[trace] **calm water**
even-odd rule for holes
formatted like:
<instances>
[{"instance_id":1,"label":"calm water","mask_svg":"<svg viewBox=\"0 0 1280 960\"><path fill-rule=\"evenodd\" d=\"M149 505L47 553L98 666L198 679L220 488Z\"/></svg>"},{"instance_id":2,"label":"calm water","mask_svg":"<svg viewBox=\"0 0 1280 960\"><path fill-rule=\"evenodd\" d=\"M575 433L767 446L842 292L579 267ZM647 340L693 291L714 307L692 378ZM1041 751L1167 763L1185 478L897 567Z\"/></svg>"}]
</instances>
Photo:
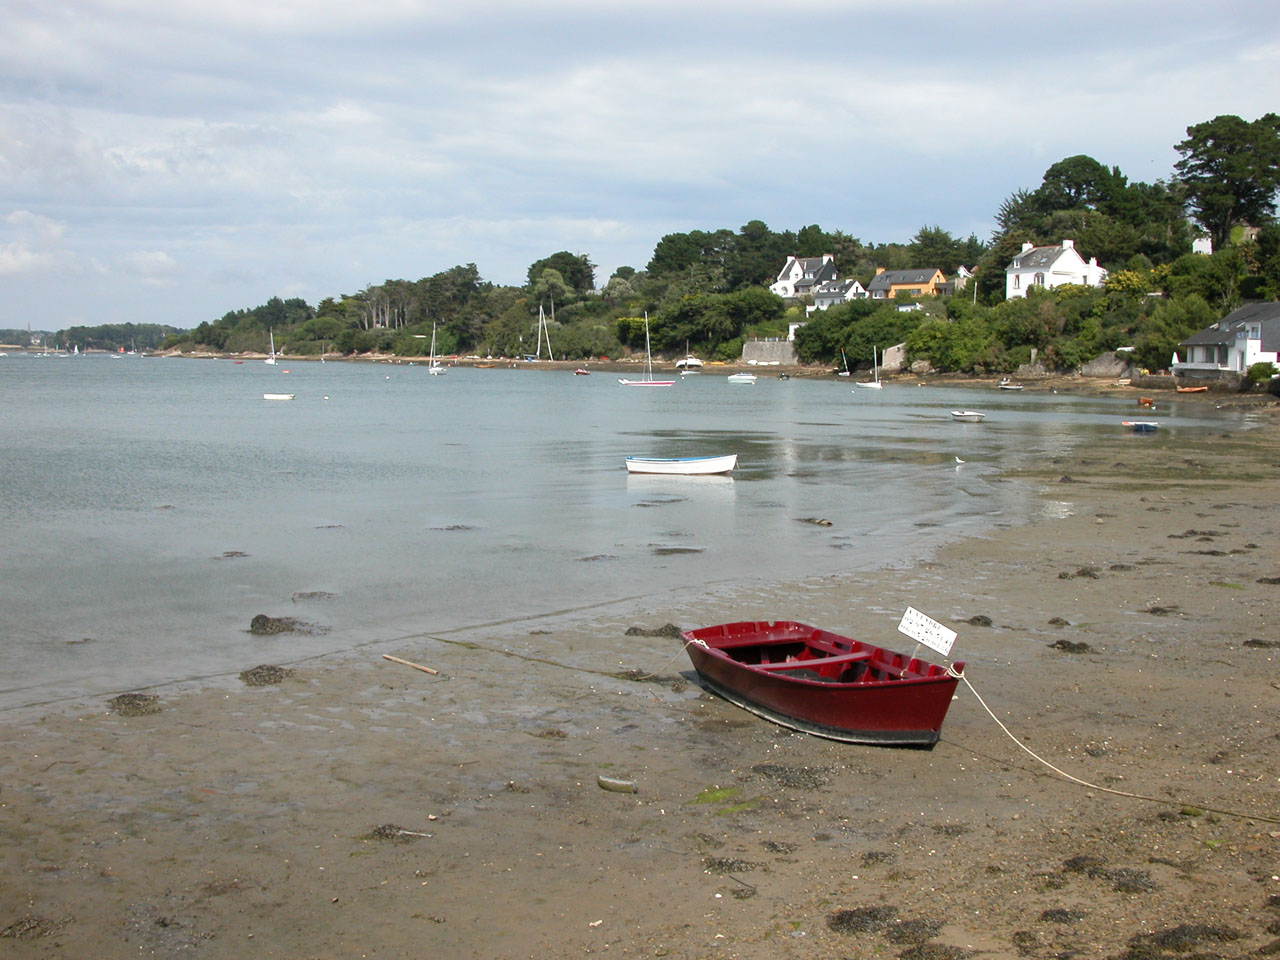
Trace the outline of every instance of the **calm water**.
<instances>
[{"instance_id":1,"label":"calm water","mask_svg":"<svg viewBox=\"0 0 1280 960\"><path fill-rule=\"evenodd\" d=\"M665 389L623 388L604 371L587 377L543 370L460 369L432 378L422 366L86 357L44 358L0 357L0 710L244 669L383 639L619 601L654 610L670 591L715 589L906 562L993 519L1015 522L1044 507L1019 484L996 482L997 470L1059 454L1136 414L1131 400L894 385L878 393L853 389L848 381L777 380L764 372L756 386L727 385L723 375L704 373ZM628 477L625 455L685 456L738 452L740 468L732 478ZM246 626L257 612L303 618L329 629L257 657ZM1160 410L1161 433L1133 442L1170 443L1180 432L1220 428L1225 413L1173 403ZM983 424L955 424L948 411L963 406L986 412ZM293 402L265 402L263 392L293 392ZM830 526L800 523L801 518L828 518Z\"/></svg>"}]
</instances>

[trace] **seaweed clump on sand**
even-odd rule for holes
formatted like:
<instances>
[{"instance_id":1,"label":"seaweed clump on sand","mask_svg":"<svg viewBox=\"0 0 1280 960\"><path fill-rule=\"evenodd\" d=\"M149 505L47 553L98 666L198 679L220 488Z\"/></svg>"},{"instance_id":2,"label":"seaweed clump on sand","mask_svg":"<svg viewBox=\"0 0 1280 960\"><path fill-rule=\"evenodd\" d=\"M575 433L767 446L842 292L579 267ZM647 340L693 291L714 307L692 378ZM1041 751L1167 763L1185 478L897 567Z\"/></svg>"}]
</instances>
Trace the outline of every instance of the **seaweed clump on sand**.
<instances>
[{"instance_id":1,"label":"seaweed clump on sand","mask_svg":"<svg viewBox=\"0 0 1280 960\"><path fill-rule=\"evenodd\" d=\"M264 686L281 683L285 679L293 675L293 671L279 666L262 664L239 673L240 680L248 686Z\"/></svg>"},{"instance_id":2,"label":"seaweed clump on sand","mask_svg":"<svg viewBox=\"0 0 1280 960\"><path fill-rule=\"evenodd\" d=\"M284 617L271 617L265 614L257 614L252 618L249 629L250 633L257 635L270 635L296 631L299 622L292 618Z\"/></svg>"},{"instance_id":3,"label":"seaweed clump on sand","mask_svg":"<svg viewBox=\"0 0 1280 960\"><path fill-rule=\"evenodd\" d=\"M625 636L663 637L678 638L682 635L680 628L670 623L668 623L663 626L655 629L648 629L638 626L632 626L625 631Z\"/></svg>"},{"instance_id":4,"label":"seaweed clump on sand","mask_svg":"<svg viewBox=\"0 0 1280 960\"><path fill-rule=\"evenodd\" d=\"M887 927L897 916L897 907L890 905L876 905L840 910L833 913L827 919L827 927L837 933L855 934L878 931Z\"/></svg>"},{"instance_id":5,"label":"seaweed clump on sand","mask_svg":"<svg viewBox=\"0 0 1280 960\"><path fill-rule=\"evenodd\" d=\"M1207 942L1227 943L1241 939L1243 934L1231 928L1201 924L1182 924L1150 933L1136 935L1129 940L1127 949L1122 956L1125 960L1154 960L1172 953L1186 954Z\"/></svg>"},{"instance_id":6,"label":"seaweed clump on sand","mask_svg":"<svg viewBox=\"0 0 1280 960\"><path fill-rule=\"evenodd\" d=\"M431 838L431 834L423 832L409 830L396 824L388 823L379 825L372 829L369 834L365 835L364 839L388 841L396 843L405 843L412 842L420 838Z\"/></svg>"},{"instance_id":7,"label":"seaweed clump on sand","mask_svg":"<svg viewBox=\"0 0 1280 960\"><path fill-rule=\"evenodd\" d=\"M107 701L109 707L117 714L127 717L134 717L160 712L159 697L155 695L136 693L125 693L117 696Z\"/></svg>"},{"instance_id":8,"label":"seaweed clump on sand","mask_svg":"<svg viewBox=\"0 0 1280 960\"><path fill-rule=\"evenodd\" d=\"M1093 652L1091 645L1084 641L1076 642L1060 639L1048 645L1048 646L1053 649L1072 654L1080 654Z\"/></svg>"},{"instance_id":9,"label":"seaweed clump on sand","mask_svg":"<svg viewBox=\"0 0 1280 960\"><path fill-rule=\"evenodd\" d=\"M249 633L256 635L273 635L291 632L298 632L313 636L317 636L326 632L325 628L305 621L290 617L271 617L265 614L256 614L250 622Z\"/></svg>"}]
</instances>

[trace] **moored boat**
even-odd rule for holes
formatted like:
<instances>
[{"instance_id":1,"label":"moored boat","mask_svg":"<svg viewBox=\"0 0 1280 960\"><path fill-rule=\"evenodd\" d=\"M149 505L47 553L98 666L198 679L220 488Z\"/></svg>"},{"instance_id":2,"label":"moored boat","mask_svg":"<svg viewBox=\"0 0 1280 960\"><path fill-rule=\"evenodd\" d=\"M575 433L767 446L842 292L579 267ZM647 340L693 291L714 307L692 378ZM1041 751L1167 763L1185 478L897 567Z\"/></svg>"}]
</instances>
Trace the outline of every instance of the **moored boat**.
<instances>
[{"instance_id":1,"label":"moored boat","mask_svg":"<svg viewBox=\"0 0 1280 960\"><path fill-rule=\"evenodd\" d=\"M834 740L864 744L931 747L939 739L941 726L964 668L963 662L954 663L951 669L794 621L733 622L686 631L682 634L689 657L703 685L730 702L782 726Z\"/></svg>"},{"instance_id":2,"label":"moored boat","mask_svg":"<svg viewBox=\"0 0 1280 960\"><path fill-rule=\"evenodd\" d=\"M1013 382L1007 378L1003 378L997 385L999 389L1011 391L1019 391L1023 389L1023 384Z\"/></svg>"},{"instance_id":3,"label":"moored boat","mask_svg":"<svg viewBox=\"0 0 1280 960\"><path fill-rule=\"evenodd\" d=\"M1196 393L1205 392L1209 389L1208 386L1203 385L1199 386L1176 386L1175 389L1177 393Z\"/></svg>"},{"instance_id":4,"label":"moored boat","mask_svg":"<svg viewBox=\"0 0 1280 960\"><path fill-rule=\"evenodd\" d=\"M631 456L626 457L626 466L629 473L639 473L677 475L709 475L730 473L737 466L737 454L730 455L678 458L651 458Z\"/></svg>"},{"instance_id":5,"label":"moored boat","mask_svg":"<svg viewBox=\"0 0 1280 960\"><path fill-rule=\"evenodd\" d=\"M646 310L644 317L646 352L646 378L642 380L634 380L627 378L618 378L619 384L626 386L659 387L668 387L674 384L675 380L653 380L648 319Z\"/></svg>"},{"instance_id":6,"label":"moored boat","mask_svg":"<svg viewBox=\"0 0 1280 960\"><path fill-rule=\"evenodd\" d=\"M985 414L981 412L970 410L952 410L951 413L953 420L965 422L980 422L984 419Z\"/></svg>"},{"instance_id":7,"label":"moored boat","mask_svg":"<svg viewBox=\"0 0 1280 960\"><path fill-rule=\"evenodd\" d=\"M726 379L729 383L742 384L755 384L757 380L757 375L744 372L740 372L729 375Z\"/></svg>"},{"instance_id":8,"label":"moored boat","mask_svg":"<svg viewBox=\"0 0 1280 960\"><path fill-rule=\"evenodd\" d=\"M1129 427L1136 433L1154 433L1158 428L1158 422L1152 421L1122 421L1122 425Z\"/></svg>"},{"instance_id":9,"label":"moored boat","mask_svg":"<svg viewBox=\"0 0 1280 960\"><path fill-rule=\"evenodd\" d=\"M271 393L263 393L263 400L278 401L290 400L294 399L295 394Z\"/></svg>"}]
</instances>

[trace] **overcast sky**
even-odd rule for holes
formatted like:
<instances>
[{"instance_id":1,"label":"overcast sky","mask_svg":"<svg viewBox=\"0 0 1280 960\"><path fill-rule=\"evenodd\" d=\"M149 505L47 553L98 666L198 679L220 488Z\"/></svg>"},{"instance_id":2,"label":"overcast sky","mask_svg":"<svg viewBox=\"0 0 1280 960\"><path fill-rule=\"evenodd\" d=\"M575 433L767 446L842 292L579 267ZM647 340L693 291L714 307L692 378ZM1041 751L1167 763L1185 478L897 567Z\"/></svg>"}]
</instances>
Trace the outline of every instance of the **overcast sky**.
<instances>
[{"instance_id":1,"label":"overcast sky","mask_svg":"<svg viewBox=\"0 0 1280 960\"><path fill-rule=\"evenodd\" d=\"M768 3L649 0L469 0L0 0L0 327L47 329L125 321L191 326L278 295L317 302L391 278L416 279L471 261L493 283L523 283L530 262L560 250L589 255L601 286L619 264L643 268L664 233L738 227L755 218L780 231L814 223L872 242L907 241L924 224L988 239L999 203L1018 187L1034 188L1056 160L1084 153L1143 182L1169 177L1187 126L1228 112L1249 120L1280 108L1280 17L1272 0L1028 3L920 0Z\"/></svg>"}]
</instances>

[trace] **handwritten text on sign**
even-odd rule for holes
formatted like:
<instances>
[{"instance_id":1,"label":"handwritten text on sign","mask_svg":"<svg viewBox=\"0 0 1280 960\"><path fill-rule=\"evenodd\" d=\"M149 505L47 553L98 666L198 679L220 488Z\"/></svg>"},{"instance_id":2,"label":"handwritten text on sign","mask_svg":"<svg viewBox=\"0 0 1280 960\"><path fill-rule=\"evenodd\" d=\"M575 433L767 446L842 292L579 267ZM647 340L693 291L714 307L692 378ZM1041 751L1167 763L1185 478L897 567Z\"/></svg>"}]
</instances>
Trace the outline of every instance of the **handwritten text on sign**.
<instances>
[{"instance_id":1,"label":"handwritten text on sign","mask_svg":"<svg viewBox=\"0 0 1280 960\"><path fill-rule=\"evenodd\" d=\"M908 607L898 627L900 632L940 653L947 657L957 636L956 632L946 627L913 608Z\"/></svg>"}]
</instances>

